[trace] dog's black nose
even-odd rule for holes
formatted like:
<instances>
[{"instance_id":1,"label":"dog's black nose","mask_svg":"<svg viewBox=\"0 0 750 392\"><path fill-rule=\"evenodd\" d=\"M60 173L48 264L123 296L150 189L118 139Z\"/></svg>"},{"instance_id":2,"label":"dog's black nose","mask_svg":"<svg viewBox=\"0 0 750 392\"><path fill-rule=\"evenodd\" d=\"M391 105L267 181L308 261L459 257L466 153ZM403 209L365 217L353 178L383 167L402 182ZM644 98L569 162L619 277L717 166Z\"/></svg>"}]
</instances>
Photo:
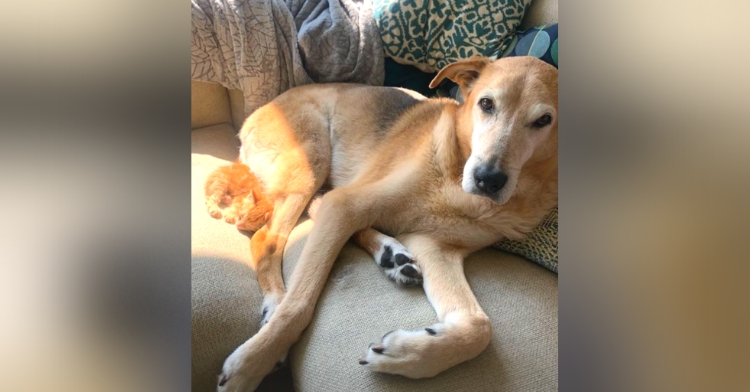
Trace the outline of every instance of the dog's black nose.
<instances>
[{"instance_id":1,"label":"dog's black nose","mask_svg":"<svg viewBox=\"0 0 750 392\"><path fill-rule=\"evenodd\" d=\"M492 194L497 192L503 188L508 179L507 175L498 168L491 166L480 165L475 169L474 174L475 183L478 188L484 192Z\"/></svg>"}]
</instances>

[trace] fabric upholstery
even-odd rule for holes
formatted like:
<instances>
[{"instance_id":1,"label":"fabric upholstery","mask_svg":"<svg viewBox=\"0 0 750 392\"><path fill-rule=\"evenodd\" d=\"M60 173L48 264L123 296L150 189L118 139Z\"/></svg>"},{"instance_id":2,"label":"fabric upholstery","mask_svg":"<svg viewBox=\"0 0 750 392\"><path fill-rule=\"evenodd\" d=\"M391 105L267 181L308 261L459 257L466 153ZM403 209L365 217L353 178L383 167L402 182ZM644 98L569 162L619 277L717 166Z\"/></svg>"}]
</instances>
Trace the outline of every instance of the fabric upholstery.
<instances>
[{"instance_id":1,"label":"fabric upholstery","mask_svg":"<svg viewBox=\"0 0 750 392\"><path fill-rule=\"evenodd\" d=\"M516 256L489 249L481 251L469 257L465 265L468 280L480 303L493 322L493 338L489 347L477 358L459 365L431 379L413 380L398 376L373 373L358 364L370 342L377 342L385 332L398 328L418 329L436 322L436 316L421 288L400 288L387 279L367 253L352 244L347 244L336 262L315 312L314 320L291 351L292 372L297 390L301 392L372 391L549 391L557 389L558 342L557 337L557 276L551 272ZM300 238L286 248L285 260L297 259L305 242ZM295 235L300 236L306 227L299 227Z\"/></svg>"},{"instance_id":2,"label":"fabric upholstery","mask_svg":"<svg viewBox=\"0 0 750 392\"><path fill-rule=\"evenodd\" d=\"M558 68L558 25L554 24L550 26L538 26L519 33L514 36L511 43L501 57L526 56L532 56L540 59Z\"/></svg>"},{"instance_id":3,"label":"fabric upholstery","mask_svg":"<svg viewBox=\"0 0 750 392\"><path fill-rule=\"evenodd\" d=\"M412 65L425 72L435 72L453 62L479 55L487 57L498 57L510 41L519 26L529 2L528 0L509 0L502 2L490 2L467 0L419 0L411 1L373 0L374 14L383 42L384 53L399 63Z\"/></svg>"},{"instance_id":4,"label":"fabric upholstery","mask_svg":"<svg viewBox=\"0 0 750 392\"><path fill-rule=\"evenodd\" d=\"M225 123L232 124L229 102L229 98L226 88L219 84L203 82L191 80L191 128L196 129L219 124Z\"/></svg>"},{"instance_id":5,"label":"fabric upholstery","mask_svg":"<svg viewBox=\"0 0 750 392\"><path fill-rule=\"evenodd\" d=\"M558 0L533 0L527 9L524 17L521 23L520 30L525 30L536 26L558 24Z\"/></svg>"},{"instance_id":6,"label":"fabric upholstery","mask_svg":"<svg viewBox=\"0 0 750 392\"><path fill-rule=\"evenodd\" d=\"M529 235L525 239L516 241L507 239L502 240L494 244L493 247L505 251L522 256L558 274L559 265L558 260L558 207L555 207Z\"/></svg>"},{"instance_id":7,"label":"fabric upholstery","mask_svg":"<svg viewBox=\"0 0 750 392\"><path fill-rule=\"evenodd\" d=\"M242 91L234 89L229 89L228 91L229 95L232 123L235 129L240 130L243 123L246 117L245 112L244 103L244 99Z\"/></svg>"}]
</instances>

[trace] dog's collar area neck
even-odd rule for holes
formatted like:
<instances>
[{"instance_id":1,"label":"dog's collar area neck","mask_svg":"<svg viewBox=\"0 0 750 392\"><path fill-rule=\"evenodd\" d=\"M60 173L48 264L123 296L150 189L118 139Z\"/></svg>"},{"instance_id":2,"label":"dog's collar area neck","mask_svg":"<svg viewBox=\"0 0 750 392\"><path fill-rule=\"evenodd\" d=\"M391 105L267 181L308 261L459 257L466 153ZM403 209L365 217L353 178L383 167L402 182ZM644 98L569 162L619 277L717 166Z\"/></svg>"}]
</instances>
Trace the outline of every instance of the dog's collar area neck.
<instances>
[{"instance_id":1,"label":"dog's collar area neck","mask_svg":"<svg viewBox=\"0 0 750 392\"><path fill-rule=\"evenodd\" d=\"M435 152L436 161L441 171L446 177L452 181L456 181L460 184L464 167L471 153L470 144L470 133L467 138L461 135L462 131L459 128L458 116L460 117L459 113L455 110L447 114L452 117L445 122L439 121L435 125L433 132L433 148Z\"/></svg>"},{"instance_id":2,"label":"dog's collar area neck","mask_svg":"<svg viewBox=\"0 0 750 392\"><path fill-rule=\"evenodd\" d=\"M453 132L455 140L455 144L460 160L461 168L468 160L472 152L471 143L471 138L473 126L472 121L466 122L461 121L462 118L467 117L471 120L472 119L470 107L467 114L462 111L467 110L465 105L461 104L454 113L453 126Z\"/></svg>"}]
</instances>

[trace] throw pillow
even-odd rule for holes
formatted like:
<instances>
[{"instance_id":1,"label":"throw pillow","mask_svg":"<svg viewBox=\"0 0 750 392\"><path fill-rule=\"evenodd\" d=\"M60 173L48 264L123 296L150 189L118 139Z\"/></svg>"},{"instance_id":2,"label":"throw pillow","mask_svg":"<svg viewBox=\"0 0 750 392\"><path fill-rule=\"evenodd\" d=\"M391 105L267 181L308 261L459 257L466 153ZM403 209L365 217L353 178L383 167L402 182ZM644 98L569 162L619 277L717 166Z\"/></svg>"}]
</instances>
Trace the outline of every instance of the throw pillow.
<instances>
[{"instance_id":1,"label":"throw pillow","mask_svg":"<svg viewBox=\"0 0 750 392\"><path fill-rule=\"evenodd\" d=\"M558 208L556 207L547 216L529 235L526 239L518 241L503 240L493 245L492 247L505 251L519 255L528 259L558 274Z\"/></svg>"},{"instance_id":2,"label":"throw pillow","mask_svg":"<svg viewBox=\"0 0 750 392\"><path fill-rule=\"evenodd\" d=\"M399 63L413 65L425 72L434 72L453 62L479 55L496 58L505 50L512 40L531 0L507 0L502 2L490 0L373 0L375 18L382 38L385 54Z\"/></svg>"}]
</instances>

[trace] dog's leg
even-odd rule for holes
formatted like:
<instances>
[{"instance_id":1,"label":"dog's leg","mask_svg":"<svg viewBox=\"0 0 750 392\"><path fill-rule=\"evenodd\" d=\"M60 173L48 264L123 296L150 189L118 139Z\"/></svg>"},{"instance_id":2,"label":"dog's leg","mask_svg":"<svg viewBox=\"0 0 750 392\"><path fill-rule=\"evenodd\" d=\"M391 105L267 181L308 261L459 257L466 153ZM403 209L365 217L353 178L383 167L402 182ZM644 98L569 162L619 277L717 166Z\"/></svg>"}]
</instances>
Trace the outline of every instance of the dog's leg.
<instances>
[{"instance_id":1,"label":"dog's leg","mask_svg":"<svg viewBox=\"0 0 750 392\"><path fill-rule=\"evenodd\" d=\"M274 211L269 222L254 234L250 241L251 253L253 265L259 285L264 295L264 299L262 308L261 325L265 325L284 296L285 292L282 274L282 266L283 252L289 235L296 224L312 194L292 194L277 198L274 203Z\"/></svg>"},{"instance_id":2,"label":"dog's leg","mask_svg":"<svg viewBox=\"0 0 750 392\"><path fill-rule=\"evenodd\" d=\"M395 239L380 232L372 228L367 228L356 233L353 238L356 243L372 255L378 265L383 269L387 276L399 284L407 286L418 285L422 283L422 278L420 267L414 263L414 259L404 246Z\"/></svg>"},{"instance_id":3,"label":"dog's leg","mask_svg":"<svg viewBox=\"0 0 750 392\"><path fill-rule=\"evenodd\" d=\"M250 242L253 265L259 285L264 296L261 312L261 327L265 326L285 294L282 272L283 253L289 234L293 229L302 213L311 195L301 194L295 194L278 198L274 204L275 211L270 221L254 234ZM284 364L287 355L285 352L279 359L275 367L279 368Z\"/></svg>"},{"instance_id":4,"label":"dog's leg","mask_svg":"<svg viewBox=\"0 0 750 392\"><path fill-rule=\"evenodd\" d=\"M406 286L418 285L422 283L422 278L420 267L414 263L414 259L404 246L395 239L372 228L366 228L355 233L353 237L354 242L372 255L376 263L383 269L387 276L399 284ZM308 207L308 213L312 220L317 220L317 211L322 201L322 196L315 196Z\"/></svg>"},{"instance_id":5,"label":"dog's leg","mask_svg":"<svg viewBox=\"0 0 750 392\"><path fill-rule=\"evenodd\" d=\"M317 213L317 221L307 241L289 282L289 290L267 324L254 336L237 348L225 361L219 381L219 391L250 391L255 389L266 375L272 371L278 361L298 339L312 318L316 303L322 291L336 257L347 241L355 232L371 225L374 214L381 210L380 206L376 205L378 200L387 199L378 197L378 192L387 186L380 183L376 183L369 186L336 189L325 195Z\"/></svg>"},{"instance_id":6,"label":"dog's leg","mask_svg":"<svg viewBox=\"0 0 750 392\"><path fill-rule=\"evenodd\" d=\"M464 276L462 254L448 249L442 249L431 240L423 237L410 236L402 239L407 248L412 251L421 265L424 278L423 286L428 297L437 314L439 322L423 329L414 331L398 330L386 333L380 342L369 346L364 358L359 363L375 371L402 375L412 378L431 377L457 364L475 357L485 349L491 338L492 334L490 321L479 305Z\"/></svg>"}]
</instances>

